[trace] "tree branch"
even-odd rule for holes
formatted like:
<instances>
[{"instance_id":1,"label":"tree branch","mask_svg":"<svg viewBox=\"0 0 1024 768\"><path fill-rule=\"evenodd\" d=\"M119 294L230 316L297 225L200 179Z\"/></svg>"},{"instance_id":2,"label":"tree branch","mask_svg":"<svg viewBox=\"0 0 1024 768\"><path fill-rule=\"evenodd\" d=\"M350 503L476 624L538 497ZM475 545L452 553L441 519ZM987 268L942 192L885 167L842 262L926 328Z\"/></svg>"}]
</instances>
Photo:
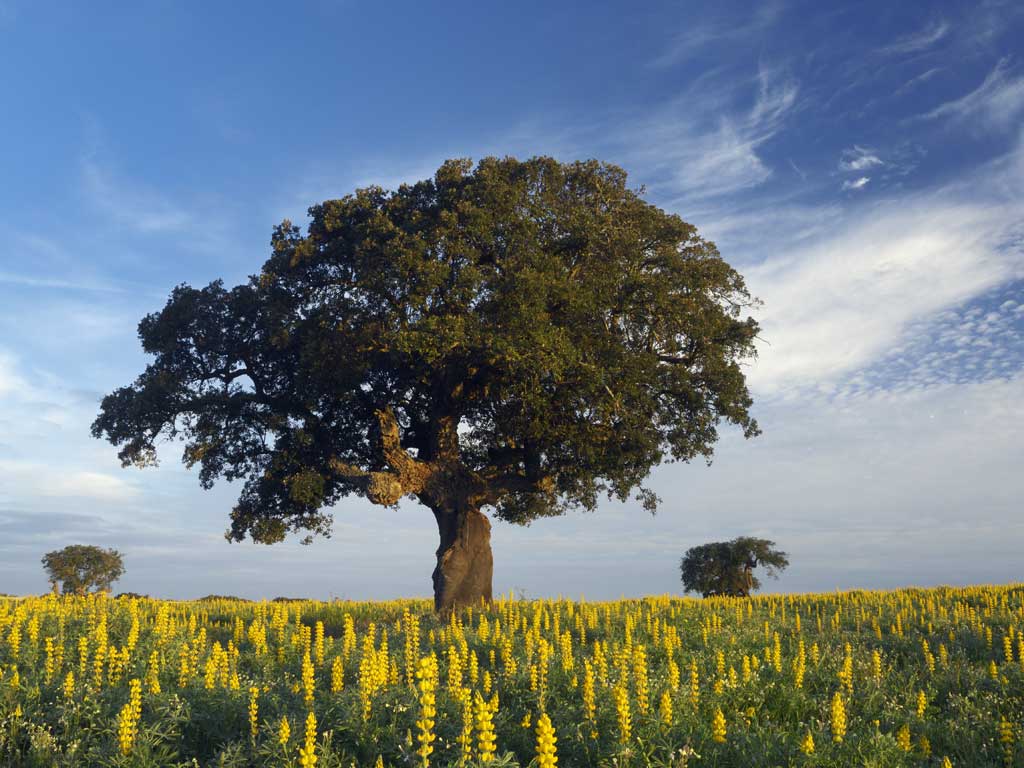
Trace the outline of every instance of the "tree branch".
<instances>
[{"instance_id":1,"label":"tree branch","mask_svg":"<svg viewBox=\"0 0 1024 768\"><path fill-rule=\"evenodd\" d=\"M496 504L505 495L511 493L552 493L554 489L554 478L546 475L535 478L529 478L526 474L514 472L508 472L496 476L486 477L487 483L484 495L487 504Z\"/></svg>"},{"instance_id":2,"label":"tree branch","mask_svg":"<svg viewBox=\"0 0 1024 768\"><path fill-rule=\"evenodd\" d=\"M373 503L388 506L397 503L403 495L415 494L422 491L433 467L428 463L416 460L401 446L398 422L391 408L375 410L380 429L381 455L391 471L371 471L360 468L336 458L331 458L328 463L333 471L364 490L368 499Z\"/></svg>"}]
</instances>

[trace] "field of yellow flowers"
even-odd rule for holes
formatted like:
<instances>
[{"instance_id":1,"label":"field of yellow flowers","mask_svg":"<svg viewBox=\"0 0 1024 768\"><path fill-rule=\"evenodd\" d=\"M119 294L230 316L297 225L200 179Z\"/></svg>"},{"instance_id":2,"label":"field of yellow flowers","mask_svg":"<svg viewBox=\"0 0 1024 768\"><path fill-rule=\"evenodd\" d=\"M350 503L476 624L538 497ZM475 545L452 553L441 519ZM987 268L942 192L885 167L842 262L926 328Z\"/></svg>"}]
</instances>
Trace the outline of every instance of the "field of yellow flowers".
<instances>
[{"instance_id":1,"label":"field of yellow flowers","mask_svg":"<svg viewBox=\"0 0 1024 768\"><path fill-rule=\"evenodd\" d=\"M423 599L383 603L251 602L223 599L175 602L100 596L0 598L0 766L542 766L1024 766L1024 585L698 600L664 597L601 603L504 599L439 620Z\"/></svg>"}]
</instances>

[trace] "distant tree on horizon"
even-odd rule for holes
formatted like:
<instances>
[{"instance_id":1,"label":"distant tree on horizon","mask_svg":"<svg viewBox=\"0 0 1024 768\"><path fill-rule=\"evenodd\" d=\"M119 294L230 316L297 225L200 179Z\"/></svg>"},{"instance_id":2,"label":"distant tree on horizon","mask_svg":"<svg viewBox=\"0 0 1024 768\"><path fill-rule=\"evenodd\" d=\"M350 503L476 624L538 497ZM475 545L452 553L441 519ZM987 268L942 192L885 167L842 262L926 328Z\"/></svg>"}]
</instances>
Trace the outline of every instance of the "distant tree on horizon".
<instances>
[{"instance_id":1,"label":"distant tree on horizon","mask_svg":"<svg viewBox=\"0 0 1024 768\"><path fill-rule=\"evenodd\" d=\"M91 434L117 445L124 466L155 464L157 444L178 437L185 441L183 462L200 467L199 482L209 489L217 478L245 481L226 538L274 543L295 531L329 534L331 506L352 493L386 507L411 497L432 511L441 537L433 577L436 610L491 600L493 563L486 506L500 519L522 525L575 508L593 510L601 493L625 501L633 493L652 512L659 499L641 484L657 463L711 457L721 421L737 424L747 438L759 433L741 364L753 355L758 325L745 311L754 304L742 278L690 224L644 201L620 168L594 161L565 164L539 157L446 161L432 178L390 192L375 186L311 207L307 234L287 220L273 230L271 258L247 282L227 290L219 280L199 289L180 284L162 309L138 324L143 349L155 358L133 384L105 396Z\"/></svg>"},{"instance_id":2,"label":"distant tree on horizon","mask_svg":"<svg viewBox=\"0 0 1024 768\"><path fill-rule=\"evenodd\" d=\"M60 550L47 553L42 559L42 563L47 573L53 590L57 592L58 584L64 594L84 595L91 590L109 591L112 583L120 578L124 571L123 558L118 551L90 545L70 545Z\"/></svg>"},{"instance_id":3,"label":"distant tree on horizon","mask_svg":"<svg viewBox=\"0 0 1024 768\"><path fill-rule=\"evenodd\" d=\"M730 541L704 544L687 550L681 562L681 576L686 592L700 592L703 597L722 596L747 597L762 585L753 573L754 568L764 567L768 575L774 578L789 565L787 553L776 550L774 541L751 537L738 537Z\"/></svg>"}]
</instances>

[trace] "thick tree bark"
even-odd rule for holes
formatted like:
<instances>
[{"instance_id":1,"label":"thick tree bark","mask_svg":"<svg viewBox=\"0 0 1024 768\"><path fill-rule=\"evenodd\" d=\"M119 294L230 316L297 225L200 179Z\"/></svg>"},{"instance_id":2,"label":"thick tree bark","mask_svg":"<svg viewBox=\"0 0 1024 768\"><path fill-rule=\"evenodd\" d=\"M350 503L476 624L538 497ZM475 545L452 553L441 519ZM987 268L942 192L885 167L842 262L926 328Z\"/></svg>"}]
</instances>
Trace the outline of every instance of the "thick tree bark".
<instances>
[{"instance_id":1,"label":"thick tree bark","mask_svg":"<svg viewBox=\"0 0 1024 768\"><path fill-rule=\"evenodd\" d=\"M454 609L470 605L479 605L481 601L490 602L492 598L493 559L490 543L490 520L475 507L460 506L455 509L434 509L440 536L440 544L437 550L437 564L433 573L433 580L436 611L442 614L450 613Z\"/></svg>"}]
</instances>

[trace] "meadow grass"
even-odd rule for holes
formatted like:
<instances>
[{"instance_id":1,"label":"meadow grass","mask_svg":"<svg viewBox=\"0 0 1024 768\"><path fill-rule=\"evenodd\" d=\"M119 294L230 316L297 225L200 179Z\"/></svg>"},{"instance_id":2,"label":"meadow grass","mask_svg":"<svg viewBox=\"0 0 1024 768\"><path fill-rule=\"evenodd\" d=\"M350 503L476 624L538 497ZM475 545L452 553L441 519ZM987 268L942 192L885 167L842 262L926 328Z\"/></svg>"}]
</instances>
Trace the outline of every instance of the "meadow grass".
<instances>
[{"instance_id":1,"label":"meadow grass","mask_svg":"<svg viewBox=\"0 0 1024 768\"><path fill-rule=\"evenodd\" d=\"M700 599L665 597L609 602L504 599L439 620L426 599L379 602L252 602L224 599L182 602L100 596L0 598L0 764L7 766L433 766L532 765L542 766L1024 766L1024 585Z\"/></svg>"}]
</instances>

